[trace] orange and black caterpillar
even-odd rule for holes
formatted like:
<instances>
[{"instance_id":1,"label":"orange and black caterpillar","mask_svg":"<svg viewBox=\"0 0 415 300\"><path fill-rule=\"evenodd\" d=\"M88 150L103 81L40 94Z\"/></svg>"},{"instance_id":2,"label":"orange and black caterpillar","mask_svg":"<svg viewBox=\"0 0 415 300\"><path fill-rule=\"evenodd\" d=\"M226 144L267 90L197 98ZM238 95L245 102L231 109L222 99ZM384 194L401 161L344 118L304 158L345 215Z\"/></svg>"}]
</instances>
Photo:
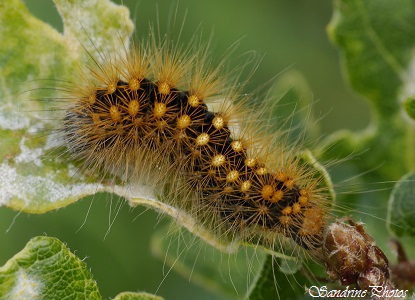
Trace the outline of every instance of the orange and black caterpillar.
<instances>
[{"instance_id":1,"label":"orange and black caterpillar","mask_svg":"<svg viewBox=\"0 0 415 300\"><path fill-rule=\"evenodd\" d=\"M258 120L258 113L240 114L244 109L235 83L220 75L219 68L211 68L205 52L174 51L167 40L163 42L154 42L131 50L113 59L105 57L103 65L97 63L80 77L84 83L75 83L66 88L71 102L65 109L61 131L72 158L81 162L84 169L100 170L105 175L114 175L126 182L143 181L150 184L177 207L191 213L195 219L219 235L225 235L251 242L253 241L273 247L281 242L275 241L275 237L282 235L293 240L304 249L316 249L321 247L327 218L327 190L318 186L321 180L300 158L298 145L289 145L280 133L266 133Z\"/></svg>"}]
</instances>

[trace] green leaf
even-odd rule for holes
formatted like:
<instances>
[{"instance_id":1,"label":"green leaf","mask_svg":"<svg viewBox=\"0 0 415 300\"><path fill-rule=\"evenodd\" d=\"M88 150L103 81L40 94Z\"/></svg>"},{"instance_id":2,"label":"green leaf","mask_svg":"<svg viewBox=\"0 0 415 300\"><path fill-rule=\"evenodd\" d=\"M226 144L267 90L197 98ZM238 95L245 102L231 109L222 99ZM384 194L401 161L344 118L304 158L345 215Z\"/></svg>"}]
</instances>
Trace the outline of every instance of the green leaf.
<instances>
[{"instance_id":1,"label":"green leaf","mask_svg":"<svg viewBox=\"0 0 415 300\"><path fill-rule=\"evenodd\" d=\"M402 104L405 111L411 119L415 120L415 96L413 96L405 99Z\"/></svg>"},{"instance_id":2,"label":"green leaf","mask_svg":"<svg viewBox=\"0 0 415 300\"><path fill-rule=\"evenodd\" d=\"M255 249L248 247L240 247L236 244L228 245L234 249L227 248L225 253L217 249L216 245L212 246L197 238L192 234L173 223L171 223L158 229L152 237L151 247L153 254L184 277L206 289L215 291L221 294L226 294L236 298L246 294L248 278L259 271L264 260L265 254L263 250L259 248Z\"/></svg>"},{"instance_id":3,"label":"green leaf","mask_svg":"<svg viewBox=\"0 0 415 300\"><path fill-rule=\"evenodd\" d=\"M389 229L396 235L400 237L404 236L415 237L415 218L414 214L415 208L415 173L410 173L401 178L396 184L390 196L388 210L387 224Z\"/></svg>"},{"instance_id":4,"label":"green leaf","mask_svg":"<svg viewBox=\"0 0 415 300\"><path fill-rule=\"evenodd\" d=\"M97 285L85 263L72 254L66 246L56 238L46 237L36 237L29 241L25 248L6 263L0 270L0 299L7 299L101 299Z\"/></svg>"},{"instance_id":5,"label":"green leaf","mask_svg":"<svg viewBox=\"0 0 415 300\"><path fill-rule=\"evenodd\" d=\"M353 88L367 100L371 102L373 110L372 125L366 130L358 134L351 135L340 133L333 137L325 149L338 145L338 151L324 152L326 156L337 157L340 153L344 156L357 151L367 151L359 156L360 160L356 165L358 173L377 168L372 173L373 178L378 181L387 180L396 180L403 174L415 167L415 143L413 137L413 125L402 119L400 102L407 97L412 95L414 91L415 74L412 69L415 64L415 0L398 0L394 1L384 0L335 0L334 14L328 29L329 35L340 51L341 61L344 67L345 75Z\"/></svg>"},{"instance_id":6,"label":"green leaf","mask_svg":"<svg viewBox=\"0 0 415 300\"><path fill-rule=\"evenodd\" d=\"M271 255L268 255L263 265L261 272L259 272L255 281L250 288L247 299L254 300L281 299L301 299L301 295L305 294L305 287L300 285L310 282L309 278L297 273L296 276L290 275L291 274L275 271L279 268L275 258ZM286 267L288 263L284 262L283 265Z\"/></svg>"},{"instance_id":7,"label":"green leaf","mask_svg":"<svg viewBox=\"0 0 415 300\"><path fill-rule=\"evenodd\" d=\"M115 190L97 182L83 182L76 184L72 179L78 170L74 163L65 163L61 154L52 158L50 152L56 137L44 133L57 128L56 119L56 103L52 100L56 99L56 90L61 81L76 83L79 66L89 59L87 52L94 56L98 52L104 53L120 47L126 47L133 28L128 18L128 10L124 7L115 5L107 0L102 0L91 2L55 0L65 26L64 35L32 16L20 0L11 0L0 3L0 35L2 39L2 46L0 50L0 108L0 136L2 140L0 147L0 170L2 177L0 184L0 205L5 205L14 209L34 213L39 213L65 206L85 196L101 191Z\"/></svg>"},{"instance_id":8,"label":"green leaf","mask_svg":"<svg viewBox=\"0 0 415 300\"><path fill-rule=\"evenodd\" d=\"M402 101L414 94L415 67L415 0L335 0L333 17L328 27L328 34L339 50L344 73L352 88L371 104L372 118L369 126L360 132L340 131L335 133L324 142L317 156L319 160L338 160L344 158L345 162L334 174L342 179L354 178L347 184L353 187L352 192L356 190L356 184L365 192L376 190L375 183L394 182L407 173L415 169L415 130L414 123L402 115ZM368 231L382 248L386 249L387 237L385 223L388 194L385 183L378 188L385 191L374 193L363 193L357 188L358 192L338 197L338 204L362 212L361 218L365 214L373 217L364 217ZM343 193L348 194L347 189Z\"/></svg>"},{"instance_id":9,"label":"green leaf","mask_svg":"<svg viewBox=\"0 0 415 300\"><path fill-rule=\"evenodd\" d=\"M387 119L399 112L399 106L397 100L400 88L412 84L413 74L409 74L409 66L414 58L413 50L415 41L414 29L415 21L415 2L411 0L398 0L394 1L382 0L371 0L367 1L359 0L335 0L335 12L329 27L329 35L341 50L341 58L347 72L347 76L353 88L373 103L378 114Z\"/></svg>"},{"instance_id":10,"label":"green leaf","mask_svg":"<svg viewBox=\"0 0 415 300\"><path fill-rule=\"evenodd\" d=\"M132 292L123 292L119 294L112 300L165 300L162 297L147 293L143 292L138 293Z\"/></svg>"}]
</instances>

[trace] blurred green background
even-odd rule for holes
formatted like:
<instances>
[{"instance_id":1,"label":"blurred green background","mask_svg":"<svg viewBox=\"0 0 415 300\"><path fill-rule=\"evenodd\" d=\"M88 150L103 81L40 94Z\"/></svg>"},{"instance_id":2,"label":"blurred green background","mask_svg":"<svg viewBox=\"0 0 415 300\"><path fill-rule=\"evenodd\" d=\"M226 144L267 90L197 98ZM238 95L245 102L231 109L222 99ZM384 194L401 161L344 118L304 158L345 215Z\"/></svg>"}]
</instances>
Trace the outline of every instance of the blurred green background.
<instances>
[{"instance_id":1,"label":"blurred green background","mask_svg":"<svg viewBox=\"0 0 415 300\"><path fill-rule=\"evenodd\" d=\"M256 90L280 73L296 69L304 75L310 86L315 103L313 110L317 116L325 116L318 122L324 136L336 130L345 128L354 129L364 128L369 122L369 110L367 104L352 93L342 77L337 52L328 40L325 29L331 17L331 1L290 0L225 0L180 0L177 20L181 21L187 10L183 41L187 41L201 23L206 39L213 29L213 44L215 52L222 53L235 42L240 41L234 55L244 57L244 53L255 51L262 60L247 89ZM28 215L0 207L0 266L16 253L21 250L30 238L39 235L55 236L66 243L90 267L104 298L108 299L123 291L145 291L158 294L168 299L225 299L190 283L188 278L183 278L172 271L163 279L168 267L162 261L152 256L149 245L151 234L160 223L157 213L143 208L130 208L126 202L110 195L96 195L82 200L66 208L40 215ZM131 15L136 21L137 37L146 36L149 22L155 24L157 11L160 17L161 29L169 22L167 16L174 14L177 2L166 0L152 1L129 1L123 3L130 7ZM62 22L51 0L26 0L27 5L34 15L62 31Z\"/></svg>"}]
</instances>

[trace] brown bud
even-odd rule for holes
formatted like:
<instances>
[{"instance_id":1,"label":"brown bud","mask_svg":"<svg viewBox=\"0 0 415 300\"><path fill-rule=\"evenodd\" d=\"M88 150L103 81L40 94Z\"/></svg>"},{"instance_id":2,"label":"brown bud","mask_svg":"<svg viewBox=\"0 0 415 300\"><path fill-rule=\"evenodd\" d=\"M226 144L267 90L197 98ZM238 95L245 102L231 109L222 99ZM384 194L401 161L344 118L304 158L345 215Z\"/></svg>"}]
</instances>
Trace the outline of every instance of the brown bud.
<instances>
[{"instance_id":1,"label":"brown bud","mask_svg":"<svg viewBox=\"0 0 415 300\"><path fill-rule=\"evenodd\" d=\"M370 286L383 286L392 289L394 287L390 280L390 271L387 258L374 241L365 231L362 223L356 223L352 220L348 220L348 224L343 222L341 219L330 225L326 234L323 246L323 259L325 263L327 273L332 280L338 280L341 285L346 285L357 284L362 289L370 289Z\"/></svg>"}]
</instances>

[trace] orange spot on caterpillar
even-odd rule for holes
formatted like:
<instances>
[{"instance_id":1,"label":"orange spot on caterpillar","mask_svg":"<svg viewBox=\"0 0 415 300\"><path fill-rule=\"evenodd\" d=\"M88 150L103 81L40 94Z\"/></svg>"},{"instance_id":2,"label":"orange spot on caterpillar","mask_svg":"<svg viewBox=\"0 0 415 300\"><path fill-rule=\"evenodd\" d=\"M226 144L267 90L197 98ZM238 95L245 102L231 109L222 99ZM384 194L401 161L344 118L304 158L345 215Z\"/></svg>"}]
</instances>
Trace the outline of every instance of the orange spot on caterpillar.
<instances>
[{"instance_id":1,"label":"orange spot on caterpillar","mask_svg":"<svg viewBox=\"0 0 415 300\"><path fill-rule=\"evenodd\" d=\"M307 205L308 201L308 197L306 196L300 196L298 199L299 203L304 206Z\"/></svg>"},{"instance_id":2,"label":"orange spot on caterpillar","mask_svg":"<svg viewBox=\"0 0 415 300\"><path fill-rule=\"evenodd\" d=\"M245 159L245 162L244 162L247 167L254 168L256 165L256 160L253 158L249 158Z\"/></svg>"},{"instance_id":3,"label":"orange spot on caterpillar","mask_svg":"<svg viewBox=\"0 0 415 300\"><path fill-rule=\"evenodd\" d=\"M114 106L111 106L109 111L111 119L112 119L112 121L116 122L120 122L121 120L121 114L118 108L119 107L112 105Z\"/></svg>"},{"instance_id":4,"label":"orange spot on caterpillar","mask_svg":"<svg viewBox=\"0 0 415 300\"><path fill-rule=\"evenodd\" d=\"M325 216L325 212L324 211L321 207L316 206L306 210L305 209L303 222L299 231L299 234L303 236L313 236L321 234L325 224L324 220Z\"/></svg>"},{"instance_id":5,"label":"orange spot on caterpillar","mask_svg":"<svg viewBox=\"0 0 415 300\"><path fill-rule=\"evenodd\" d=\"M161 118L165 115L167 111L167 107L165 103L161 102L156 102L154 105L153 114L155 118Z\"/></svg>"},{"instance_id":6,"label":"orange spot on caterpillar","mask_svg":"<svg viewBox=\"0 0 415 300\"><path fill-rule=\"evenodd\" d=\"M307 205L309 200L309 192L307 190L303 189L300 190L300 195L302 195L298 198L298 202L303 206Z\"/></svg>"},{"instance_id":7,"label":"orange spot on caterpillar","mask_svg":"<svg viewBox=\"0 0 415 300\"><path fill-rule=\"evenodd\" d=\"M277 202L283 199L284 193L283 191L279 190L278 190L274 192L272 196L271 201L276 202Z\"/></svg>"},{"instance_id":8,"label":"orange spot on caterpillar","mask_svg":"<svg viewBox=\"0 0 415 300\"><path fill-rule=\"evenodd\" d=\"M158 88L160 94L162 94L166 95L170 94L170 90L171 88L169 84L165 82L161 82L163 83L159 83Z\"/></svg>"},{"instance_id":9,"label":"orange spot on caterpillar","mask_svg":"<svg viewBox=\"0 0 415 300\"><path fill-rule=\"evenodd\" d=\"M184 129L190 126L191 122L191 120L190 116L186 115L181 115L177 120L177 128L182 129Z\"/></svg>"},{"instance_id":10,"label":"orange spot on caterpillar","mask_svg":"<svg viewBox=\"0 0 415 300\"><path fill-rule=\"evenodd\" d=\"M201 134L197 136L196 141L196 145L199 146L206 146L209 142L210 139L209 134L205 133L201 133Z\"/></svg>"},{"instance_id":11,"label":"orange spot on caterpillar","mask_svg":"<svg viewBox=\"0 0 415 300\"><path fill-rule=\"evenodd\" d=\"M221 129L225 126L225 122L223 118L224 117L218 116L216 116L212 121L212 125L217 129Z\"/></svg>"},{"instance_id":12,"label":"orange spot on caterpillar","mask_svg":"<svg viewBox=\"0 0 415 300\"><path fill-rule=\"evenodd\" d=\"M129 87L131 91L135 91L139 90L140 86L140 81L136 78L131 78L129 81Z\"/></svg>"},{"instance_id":13,"label":"orange spot on caterpillar","mask_svg":"<svg viewBox=\"0 0 415 300\"><path fill-rule=\"evenodd\" d=\"M256 171L256 174L259 175L264 175L268 173L267 169L263 167L260 167L262 168L258 168Z\"/></svg>"},{"instance_id":14,"label":"orange spot on caterpillar","mask_svg":"<svg viewBox=\"0 0 415 300\"><path fill-rule=\"evenodd\" d=\"M297 214L301 212L301 205L299 203L295 203L293 204L293 208L292 212L293 214Z\"/></svg>"},{"instance_id":15,"label":"orange spot on caterpillar","mask_svg":"<svg viewBox=\"0 0 415 300\"><path fill-rule=\"evenodd\" d=\"M249 191L252 185L250 181L248 180L247 180L242 183L240 188L241 192L245 192Z\"/></svg>"},{"instance_id":16,"label":"orange spot on caterpillar","mask_svg":"<svg viewBox=\"0 0 415 300\"><path fill-rule=\"evenodd\" d=\"M274 188L270 185L267 185L263 186L263 187L261 191L262 198L266 199L264 200L269 200L274 193Z\"/></svg>"},{"instance_id":17,"label":"orange spot on caterpillar","mask_svg":"<svg viewBox=\"0 0 415 300\"><path fill-rule=\"evenodd\" d=\"M230 183L235 182L239 177L239 172L237 170L233 170L229 172L226 176L226 181Z\"/></svg>"},{"instance_id":18,"label":"orange spot on caterpillar","mask_svg":"<svg viewBox=\"0 0 415 300\"><path fill-rule=\"evenodd\" d=\"M223 165L226 161L226 157L224 155L220 154L219 154L217 155L216 155L212 158L211 165L215 167L218 167Z\"/></svg>"},{"instance_id":19,"label":"orange spot on caterpillar","mask_svg":"<svg viewBox=\"0 0 415 300\"><path fill-rule=\"evenodd\" d=\"M195 95L191 95L190 97L189 95L187 102L188 100L188 104L192 107L197 107L199 104L199 98Z\"/></svg>"},{"instance_id":20,"label":"orange spot on caterpillar","mask_svg":"<svg viewBox=\"0 0 415 300\"><path fill-rule=\"evenodd\" d=\"M232 149L236 152L239 152L243 150L243 146L241 141L233 141L231 144Z\"/></svg>"},{"instance_id":21,"label":"orange spot on caterpillar","mask_svg":"<svg viewBox=\"0 0 415 300\"><path fill-rule=\"evenodd\" d=\"M139 111L140 107L139 101L136 99L132 99L128 104L128 113L131 117L135 118L137 115Z\"/></svg>"},{"instance_id":22,"label":"orange spot on caterpillar","mask_svg":"<svg viewBox=\"0 0 415 300\"><path fill-rule=\"evenodd\" d=\"M282 211L281 211L283 215L287 215L291 214L292 210L292 207L290 206L285 207Z\"/></svg>"}]
</instances>

